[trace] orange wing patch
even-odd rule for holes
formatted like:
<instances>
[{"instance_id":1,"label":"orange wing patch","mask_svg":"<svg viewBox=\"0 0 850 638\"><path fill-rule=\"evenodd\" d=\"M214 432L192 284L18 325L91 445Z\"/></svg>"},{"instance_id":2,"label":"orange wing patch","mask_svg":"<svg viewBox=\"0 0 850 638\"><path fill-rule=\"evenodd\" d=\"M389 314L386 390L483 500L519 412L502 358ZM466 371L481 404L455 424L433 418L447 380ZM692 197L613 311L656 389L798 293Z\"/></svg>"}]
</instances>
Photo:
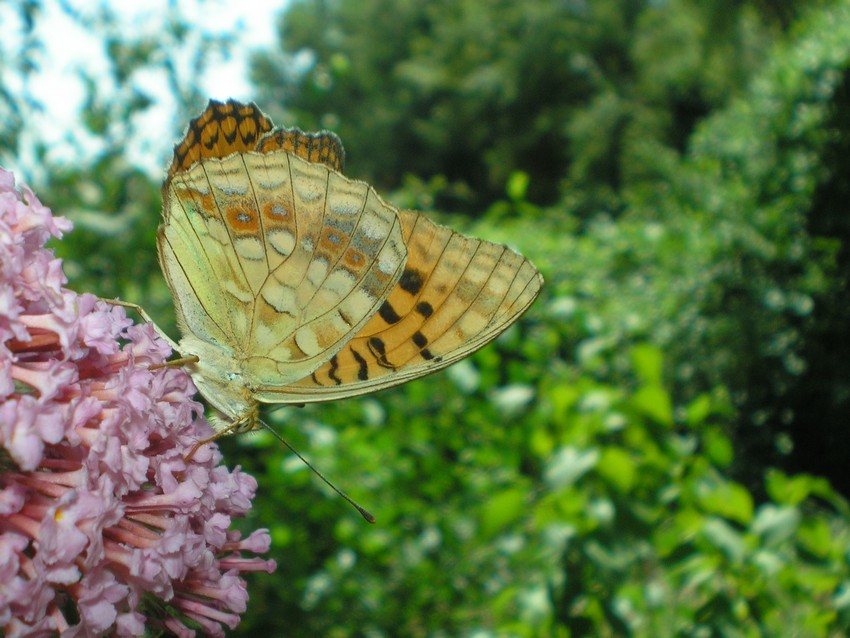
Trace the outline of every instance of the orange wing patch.
<instances>
[{"instance_id":1,"label":"orange wing patch","mask_svg":"<svg viewBox=\"0 0 850 638\"><path fill-rule=\"evenodd\" d=\"M253 103L243 104L231 99L224 103L211 100L202 114L190 121L183 139L174 148L174 157L168 172L169 181L176 174L187 170L198 161L213 158L222 159L235 153L253 151L265 154L279 149L313 163L320 163L338 172L343 170L345 154L341 140L334 133L327 131L307 133L295 128L274 127L272 120Z\"/></svg>"},{"instance_id":2,"label":"orange wing patch","mask_svg":"<svg viewBox=\"0 0 850 638\"><path fill-rule=\"evenodd\" d=\"M211 158L224 158L234 153L255 150L259 139L274 128L271 119L264 115L254 103L242 104L233 100L223 103L211 99L203 114L190 121L183 139L174 147L174 157L168 172L169 179L179 172L187 170L199 160Z\"/></svg>"},{"instance_id":3,"label":"orange wing patch","mask_svg":"<svg viewBox=\"0 0 850 638\"><path fill-rule=\"evenodd\" d=\"M323 131L315 133L307 133L296 128L277 128L262 138L257 146L257 150L262 153L267 153L277 150L282 150L288 153L296 155L312 163L321 163L334 170L341 173L343 170L345 155L341 139L335 134L328 131Z\"/></svg>"},{"instance_id":4,"label":"orange wing patch","mask_svg":"<svg viewBox=\"0 0 850 638\"><path fill-rule=\"evenodd\" d=\"M400 211L400 217L409 254L405 269L397 284L371 319L340 351L306 378L281 389L295 396L302 395L306 401L356 395L395 385L443 368L475 351L496 337L526 311L536 297L543 280L530 261L504 246L464 236L411 211Z\"/></svg>"}]
</instances>

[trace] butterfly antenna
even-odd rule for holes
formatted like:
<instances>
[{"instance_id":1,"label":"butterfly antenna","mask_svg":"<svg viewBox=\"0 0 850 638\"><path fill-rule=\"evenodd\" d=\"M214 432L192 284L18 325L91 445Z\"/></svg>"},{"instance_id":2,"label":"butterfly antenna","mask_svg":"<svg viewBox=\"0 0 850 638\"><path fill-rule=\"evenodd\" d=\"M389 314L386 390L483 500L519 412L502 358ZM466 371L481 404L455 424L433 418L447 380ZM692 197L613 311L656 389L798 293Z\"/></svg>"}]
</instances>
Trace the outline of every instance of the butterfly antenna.
<instances>
[{"instance_id":1,"label":"butterfly antenna","mask_svg":"<svg viewBox=\"0 0 850 638\"><path fill-rule=\"evenodd\" d=\"M376 520L374 516L364 508L357 503L343 491L338 488L317 469L276 431L264 421L260 420L258 421L276 438L281 442L327 485L342 498L355 508L367 522L374 524Z\"/></svg>"}]
</instances>

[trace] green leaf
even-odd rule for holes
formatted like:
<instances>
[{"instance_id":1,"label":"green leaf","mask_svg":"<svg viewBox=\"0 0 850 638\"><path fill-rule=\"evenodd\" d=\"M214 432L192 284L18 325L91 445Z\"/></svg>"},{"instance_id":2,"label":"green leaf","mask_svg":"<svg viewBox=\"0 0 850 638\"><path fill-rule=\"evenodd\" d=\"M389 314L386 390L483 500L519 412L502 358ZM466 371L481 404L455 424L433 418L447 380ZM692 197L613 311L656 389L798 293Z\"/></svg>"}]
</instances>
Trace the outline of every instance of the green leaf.
<instances>
[{"instance_id":1,"label":"green leaf","mask_svg":"<svg viewBox=\"0 0 850 638\"><path fill-rule=\"evenodd\" d=\"M711 462L715 465L722 468L728 467L734 459L734 450L733 445L730 439L717 429L707 429L703 436L703 446L706 455Z\"/></svg>"},{"instance_id":2,"label":"green leaf","mask_svg":"<svg viewBox=\"0 0 850 638\"><path fill-rule=\"evenodd\" d=\"M732 526L722 519L712 518L707 520L703 528L704 537L724 553L732 561L739 562L743 560L747 552L747 548L742 534Z\"/></svg>"},{"instance_id":3,"label":"green leaf","mask_svg":"<svg viewBox=\"0 0 850 638\"><path fill-rule=\"evenodd\" d=\"M793 505L797 505L803 502L811 493L814 481L818 480L806 475L801 475L789 476L777 470L772 470L768 472L766 480L766 488L768 493L773 501L780 504Z\"/></svg>"},{"instance_id":4,"label":"green leaf","mask_svg":"<svg viewBox=\"0 0 850 638\"><path fill-rule=\"evenodd\" d=\"M701 394L692 401L686 406L685 419L686 423L692 427L703 423L711 413L712 409L712 402L709 394Z\"/></svg>"},{"instance_id":5,"label":"green leaf","mask_svg":"<svg viewBox=\"0 0 850 638\"><path fill-rule=\"evenodd\" d=\"M661 350L654 346L649 344L640 344L633 347L631 351L631 356L632 364L636 374L644 384L651 385L661 385L663 381L663 356Z\"/></svg>"},{"instance_id":6,"label":"green leaf","mask_svg":"<svg viewBox=\"0 0 850 638\"><path fill-rule=\"evenodd\" d=\"M797 534L797 539L801 546L813 555L825 560L831 552L833 541L831 530L826 520L820 518L808 517L801 522Z\"/></svg>"},{"instance_id":7,"label":"green leaf","mask_svg":"<svg viewBox=\"0 0 850 638\"><path fill-rule=\"evenodd\" d=\"M663 386L659 385L645 385L638 389L632 396L630 400L632 406L644 415L661 425L670 426L673 424L673 409L672 402L669 395Z\"/></svg>"},{"instance_id":8,"label":"green leaf","mask_svg":"<svg viewBox=\"0 0 850 638\"><path fill-rule=\"evenodd\" d=\"M776 545L792 537L799 528L801 515L798 508L789 506L776 506L769 503L760 507L754 520L751 529L754 533L764 537L766 544Z\"/></svg>"},{"instance_id":9,"label":"green leaf","mask_svg":"<svg viewBox=\"0 0 850 638\"><path fill-rule=\"evenodd\" d=\"M523 171L513 171L510 175L507 181L506 188L507 197L516 203L525 199L530 180L529 174Z\"/></svg>"},{"instance_id":10,"label":"green leaf","mask_svg":"<svg viewBox=\"0 0 850 638\"><path fill-rule=\"evenodd\" d=\"M602 452L596 467L596 471L611 484L621 492L628 492L634 486L636 471L635 462L631 453L625 449L614 447L605 447Z\"/></svg>"},{"instance_id":11,"label":"green leaf","mask_svg":"<svg viewBox=\"0 0 850 638\"><path fill-rule=\"evenodd\" d=\"M481 509L480 520L482 535L486 538L490 538L521 517L528 510L527 501L528 495L526 491L520 488L510 488L493 495Z\"/></svg>"},{"instance_id":12,"label":"green leaf","mask_svg":"<svg viewBox=\"0 0 850 638\"><path fill-rule=\"evenodd\" d=\"M731 481L702 481L697 490L699 502L706 512L718 515L745 525L751 521L754 507L752 495L743 487Z\"/></svg>"}]
</instances>

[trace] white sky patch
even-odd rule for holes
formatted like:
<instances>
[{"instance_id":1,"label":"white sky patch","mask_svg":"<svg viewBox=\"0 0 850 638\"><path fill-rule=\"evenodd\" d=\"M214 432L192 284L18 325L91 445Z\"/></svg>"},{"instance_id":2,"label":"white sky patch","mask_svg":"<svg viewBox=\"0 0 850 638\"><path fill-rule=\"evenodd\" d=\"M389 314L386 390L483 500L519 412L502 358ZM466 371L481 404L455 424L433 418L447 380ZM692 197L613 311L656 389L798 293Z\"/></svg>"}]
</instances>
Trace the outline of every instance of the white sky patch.
<instances>
[{"instance_id":1,"label":"white sky patch","mask_svg":"<svg viewBox=\"0 0 850 638\"><path fill-rule=\"evenodd\" d=\"M79 126L80 113L86 93L80 74L81 70L95 77L106 95L119 88L110 84L109 62L104 49L103 35L85 30L60 7L57 0L47 0L36 22L36 40L45 47L37 56L39 71L30 78L29 89L33 97L43 104L45 111L29 114L22 135L21 153L8 168L38 177L33 148L36 140L46 144L50 159L64 163L78 161L80 154L91 157L100 151L98 139L85 133ZM216 35L231 33L235 36L230 59L206 60L209 65L199 83L210 98L252 100L254 92L248 78L247 64L253 49L275 47L277 18L290 0L177 0L176 5L181 15L192 21L198 32L189 34L190 41L202 33ZM171 128L176 105L164 73L154 70L141 70L131 76L129 83L154 98L155 103L131 121L132 139L128 140L127 159L155 176L161 175L176 134ZM102 5L121 16L118 36L138 37L144 35L155 37L173 0L149 0L137 3L120 0L66 0L65 4L81 15L94 15ZM15 9L0 1L0 45L8 58L20 49L22 28ZM21 79L7 70L2 78L9 90L17 93L22 87ZM188 55L181 57L178 52L168 51L176 63L186 62L186 68L178 69L179 77L189 79Z\"/></svg>"}]
</instances>

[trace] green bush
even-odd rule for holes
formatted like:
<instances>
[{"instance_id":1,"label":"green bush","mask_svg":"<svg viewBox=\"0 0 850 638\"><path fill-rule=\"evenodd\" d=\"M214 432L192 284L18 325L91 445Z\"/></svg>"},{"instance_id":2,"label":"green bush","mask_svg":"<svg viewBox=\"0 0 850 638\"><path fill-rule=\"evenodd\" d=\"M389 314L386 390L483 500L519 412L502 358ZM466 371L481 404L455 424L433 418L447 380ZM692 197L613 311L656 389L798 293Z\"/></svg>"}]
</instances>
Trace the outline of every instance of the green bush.
<instances>
[{"instance_id":1,"label":"green bush","mask_svg":"<svg viewBox=\"0 0 850 638\"><path fill-rule=\"evenodd\" d=\"M679 1L666 3L614 0L557 3L546 0L478 0L421 2L388 0L328 3L300 0L283 15L280 27L281 51L259 52L252 73L263 102L288 111L289 119L307 128L333 127L345 141L353 175L383 188L398 188L407 173L426 179L442 174L448 181L439 203L476 215L501 196L506 179L518 170L533 175L528 198L535 203L553 203L566 185L587 217L602 209L619 210L619 191L656 164L634 145L651 143L654 153L680 152L698 120L736 94L765 57L771 39L782 29L775 13L783 4Z\"/></svg>"},{"instance_id":2,"label":"green bush","mask_svg":"<svg viewBox=\"0 0 850 638\"><path fill-rule=\"evenodd\" d=\"M470 366L411 385L410 390L299 412L279 426L292 441L308 440L312 459L333 476L345 476L345 486L379 517L371 528L340 502L327 502L305 471L282 461L271 437L232 441L233 446L250 445L251 453L241 457L259 479L275 541L286 561L276 576L254 579L252 601L286 614L250 614L241 630L246 635L285 630L292 636L423 636L788 635L826 636L850 629L850 571L844 556L850 533L847 505L821 478L770 471L763 478L767 498L757 502L745 486L728 477L736 458L732 440L722 432L731 410L725 397L702 395L676 410L663 382L662 354L645 343L631 349L632 388L608 385L545 356L547 342L558 333L557 319L539 310L519 329L498 342L497 349L514 353L511 375L504 380L502 353L481 353Z\"/></svg>"}]
</instances>

